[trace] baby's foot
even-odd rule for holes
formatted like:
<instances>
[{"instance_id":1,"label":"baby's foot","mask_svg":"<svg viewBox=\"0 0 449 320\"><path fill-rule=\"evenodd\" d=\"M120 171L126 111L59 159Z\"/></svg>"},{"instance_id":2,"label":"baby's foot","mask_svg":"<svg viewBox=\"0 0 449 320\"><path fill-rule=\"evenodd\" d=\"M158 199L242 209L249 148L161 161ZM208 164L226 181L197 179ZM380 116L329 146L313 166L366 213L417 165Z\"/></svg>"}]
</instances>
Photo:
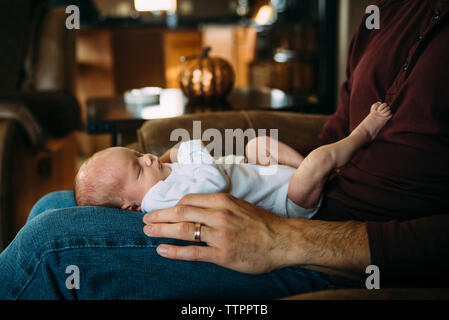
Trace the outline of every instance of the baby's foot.
<instances>
[{"instance_id":1,"label":"baby's foot","mask_svg":"<svg viewBox=\"0 0 449 320\"><path fill-rule=\"evenodd\" d=\"M354 129L352 133L363 133L368 136L369 139L372 140L376 137L379 132L385 125L392 116L390 108L386 103L377 102L371 106L370 112L366 118Z\"/></svg>"}]
</instances>

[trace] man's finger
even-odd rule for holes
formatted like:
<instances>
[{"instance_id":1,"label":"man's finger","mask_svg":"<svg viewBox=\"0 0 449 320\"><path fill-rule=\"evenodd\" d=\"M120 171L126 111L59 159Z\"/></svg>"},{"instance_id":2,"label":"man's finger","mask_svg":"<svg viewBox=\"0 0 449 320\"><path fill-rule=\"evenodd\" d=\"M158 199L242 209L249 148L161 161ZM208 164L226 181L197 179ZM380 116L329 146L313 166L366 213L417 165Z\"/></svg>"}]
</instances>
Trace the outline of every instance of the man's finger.
<instances>
[{"instance_id":1,"label":"man's finger","mask_svg":"<svg viewBox=\"0 0 449 320\"><path fill-rule=\"evenodd\" d=\"M178 223L172 223L168 224L164 223L149 224L144 227L144 232L146 235L151 237L168 238L191 241L195 241L195 224L190 222L182 222ZM217 238L213 229L206 226L207 225L201 225L201 241L209 244L214 246L214 242Z\"/></svg>"},{"instance_id":2,"label":"man's finger","mask_svg":"<svg viewBox=\"0 0 449 320\"><path fill-rule=\"evenodd\" d=\"M216 261L216 254L218 249L212 247L202 246L194 246L196 245L188 246L179 246L164 244L157 246L157 251L161 256L172 259L192 261L197 261L212 262Z\"/></svg>"},{"instance_id":3,"label":"man's finger","mask_svg":"<svg viewBox=\"0 0 449 320\"><path fill-rule=\"evenodd\" d=\"M181 205L177 205L177 206L170 208L152 211L144 215L143 222L147 224L154 223L169 223L186 222L201 223L206 225L210 225L211 219L211 209L206 209L199 207Z\"/></svg>"}]
</instances>

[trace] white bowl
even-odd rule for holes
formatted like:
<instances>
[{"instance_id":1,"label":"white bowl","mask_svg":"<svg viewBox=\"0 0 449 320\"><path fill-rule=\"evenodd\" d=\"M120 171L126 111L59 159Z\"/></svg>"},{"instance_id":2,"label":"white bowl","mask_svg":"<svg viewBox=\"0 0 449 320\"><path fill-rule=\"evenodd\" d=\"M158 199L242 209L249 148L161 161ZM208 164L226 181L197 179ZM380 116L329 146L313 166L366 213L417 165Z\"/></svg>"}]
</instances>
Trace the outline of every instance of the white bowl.
<instances>
[{"instance_id":1,"label":"white bowl","mask_svg":"<svg viewBox=\"0 0 449 320\"><path fill-rule=\"evenodd\" d=\"M129 90L124 93L124 99L126 104L130 104L149 105L159 104L159 100L162 89L158 87L145 87L145 88Z\"/></svg>"}]
</instances>

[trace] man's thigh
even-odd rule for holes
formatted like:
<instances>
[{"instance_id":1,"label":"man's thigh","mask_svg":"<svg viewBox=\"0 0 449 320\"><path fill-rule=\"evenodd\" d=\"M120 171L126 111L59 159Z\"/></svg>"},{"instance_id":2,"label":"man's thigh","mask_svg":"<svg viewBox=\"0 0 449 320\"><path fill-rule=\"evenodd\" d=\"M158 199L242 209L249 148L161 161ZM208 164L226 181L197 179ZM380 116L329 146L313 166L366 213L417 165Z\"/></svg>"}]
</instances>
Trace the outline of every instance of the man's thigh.
<instances>
[{"instance_id":1,"label":"man's thigh","mask_svg":"<svg viewBox=\"0 0 449 320\"><path fill-rule=\"evenodd\" d=\"M30 212L28 217L27 222L29 221L38 215L49 210L62 209L62 208L75 207L77 206L74 197L73 190L65 190L63 191L58 191L50 193L44 196L39 200L35 204Z\"/></svg>"},{"instance_id":2,"label":"man's thigh","mask_svg":"<svg viewBox=\"0 0 449 320\"><path fill-rule=\"evenodd\" d=\"M301 293L337 287L355 286L352 282L320 273L299 268L286 268L262 275L247 275L223 268L210 263L169 260L156 254L156 247L161 243L193 244L189 242L166 239L149 238L143 232L142 213L95 207L72 207L43 212L29 221L6 250L0 256L0 298L21 299L57 298L104 299L241 299L273 299ZM73 288L75 284L79 284L79 288Z\"/></svg>"}]
</instances>

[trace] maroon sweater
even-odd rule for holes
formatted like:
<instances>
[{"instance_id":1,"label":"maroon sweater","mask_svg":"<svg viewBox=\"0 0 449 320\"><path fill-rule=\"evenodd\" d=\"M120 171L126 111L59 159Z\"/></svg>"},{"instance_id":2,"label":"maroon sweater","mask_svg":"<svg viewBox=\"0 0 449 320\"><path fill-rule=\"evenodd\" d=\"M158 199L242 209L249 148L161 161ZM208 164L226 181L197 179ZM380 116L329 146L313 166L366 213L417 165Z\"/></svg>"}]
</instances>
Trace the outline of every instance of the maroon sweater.
<instances>
[{"instance_id":1,"label":"maroon sweater","mask_svg":"<svg viewBox=\"0 0 449 320\"><path fill-rule=\"evenodd\" d=\"M407 285L414 286L449 286L449 278L445 273L449 271L449 0L381 0L376 3L380 9L380 30L368 30L365 26L365 16L351 43L347 65L347 80L341 88L341 98L336 112L326 124L320 137L320 144L331 143L348 135L368 113L371 105L377 101L385 101L392 107L393 117L372 143L358 153L352 160L326 187L324 205L314 219L331 220L353 220L366 221L371 254L371 263L379 266L381 275L381 286Z\"/></svg>"}]
</instances>

